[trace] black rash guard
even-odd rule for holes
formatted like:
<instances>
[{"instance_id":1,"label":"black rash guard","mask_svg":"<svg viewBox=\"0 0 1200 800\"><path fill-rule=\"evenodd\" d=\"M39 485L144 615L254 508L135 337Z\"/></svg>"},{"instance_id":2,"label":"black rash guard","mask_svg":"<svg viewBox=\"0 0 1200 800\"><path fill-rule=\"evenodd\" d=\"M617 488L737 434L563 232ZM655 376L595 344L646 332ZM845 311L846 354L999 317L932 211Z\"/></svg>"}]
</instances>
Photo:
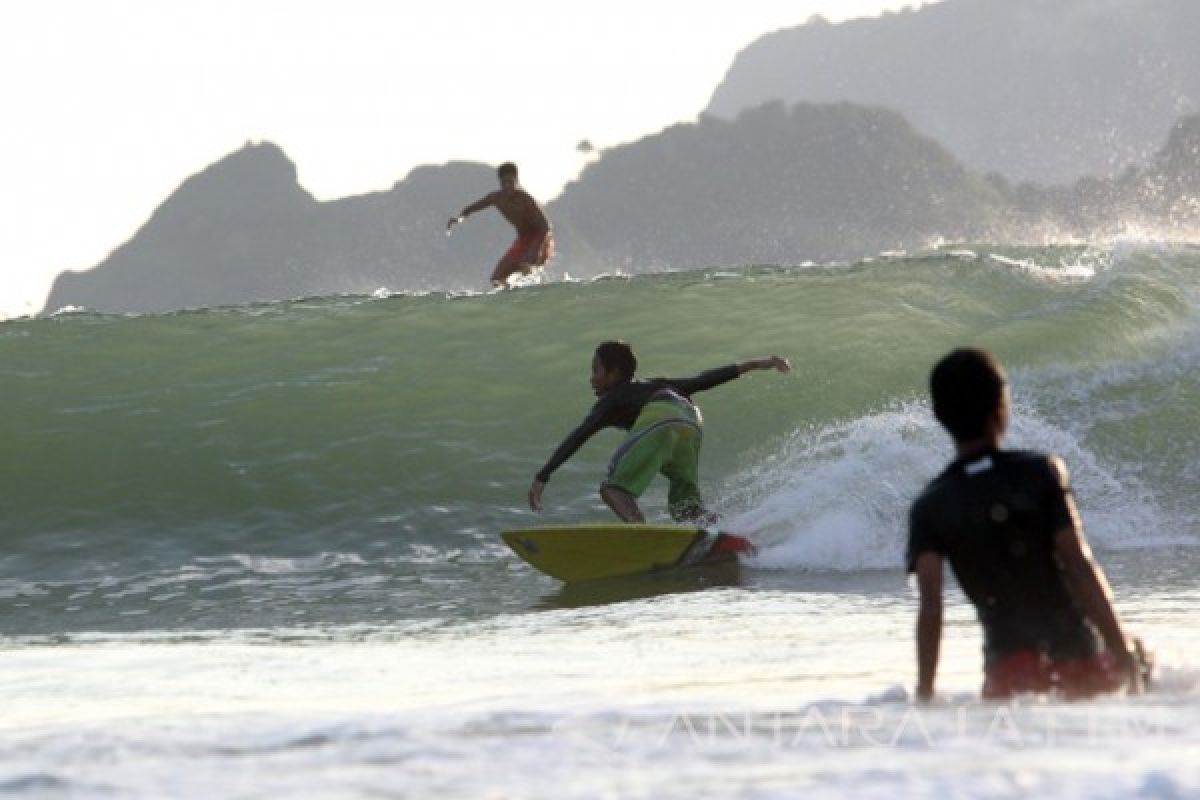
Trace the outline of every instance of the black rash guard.
<instances>
[{"instance_id":1,"label":"black rash guard","mask_svg":"<svg viewBox=\"0 0 1200 800\"><path fill-rule=\"evenodd\" d=\"M1034 650L1055 660L1088 658L1098 652L1099 641L1069 592L1054 556L1054 534L1077 524L1067 500L1070 490L1065 467L1058 458L1024 451L993 451L952 462L923 492L912 506L906 568L913 573L918 556L929 551L948 558L959 584L975 608L984 632L985 665L989 667L1016 650Z\"/></svg>"},{"instance_id":2,"label":"black rash guard","mask_svg":"<svg viewBox=\"0 0 1200 800\"><path fill-rule=\"evenodd\" d=\"M598 399L584 420L564 439L544 466L536 475L537 481L547 482L551 474L568 459L595 433L607 427L617 427L629 431L646 404L661 390L669 390L686 398L697 392L713 388L739 377L737 365L730 364L690 378L678 379L657 378L650 380L629 380L616 385Z\"/></svg>"}]
</instances>

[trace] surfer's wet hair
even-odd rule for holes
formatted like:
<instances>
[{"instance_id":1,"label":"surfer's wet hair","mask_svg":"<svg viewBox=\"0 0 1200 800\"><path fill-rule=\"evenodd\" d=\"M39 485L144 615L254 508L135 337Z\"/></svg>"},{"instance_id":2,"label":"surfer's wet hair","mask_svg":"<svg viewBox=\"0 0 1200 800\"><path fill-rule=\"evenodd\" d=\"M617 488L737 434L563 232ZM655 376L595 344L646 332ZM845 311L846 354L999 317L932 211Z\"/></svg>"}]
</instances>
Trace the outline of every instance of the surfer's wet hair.
<instances>
[{"instance_id":1,"label":"surfer's wet hair","mask_svg":"<svg viewBox=\"0 0 1200 800\"><path fill-rule=\"evenodd\" d=\"M518 170L516 165L511 162L506 162L497 167L497 176L500 180L509 175L515 178L518 176Z\"/></svg>"},{"instance_id":2,"label":"surfer's wet hair","mask_svg":"<svg viewBox=\"0 0 1200 800\"><path fill-rule=\"evenodd\" d=\"M595 357L606 370L617 369L625 378L632 378L636 372L637 364L637 359L630 344L617 340L611 340L600 343L595 350Z\"/></svg>"},{"instance_id":3,"label":"surfer's wet hair","mask_svg":"<svg viewBox=\"0 0 1200 800\"><path fill-rule=\"evenodd\" d=\"M969 440L983 436L986 432L988 420L1000 408L1008 380L998 361L988 352L973 348L958 348L942 358L935 366L930 377L930 387L935 417L956 440Z\"/></svg>"}]
</instances>

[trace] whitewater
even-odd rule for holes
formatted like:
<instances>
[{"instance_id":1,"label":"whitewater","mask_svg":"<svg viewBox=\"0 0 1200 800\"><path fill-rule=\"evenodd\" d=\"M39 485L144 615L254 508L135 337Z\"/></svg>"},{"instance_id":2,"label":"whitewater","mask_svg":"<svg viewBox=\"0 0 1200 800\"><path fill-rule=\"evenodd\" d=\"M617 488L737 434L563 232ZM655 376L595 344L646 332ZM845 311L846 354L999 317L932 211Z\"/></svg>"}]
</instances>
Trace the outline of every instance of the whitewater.
<instances>
[{"instance_id":1,"label":"whitewater","mask_svg":"<svg viewBox=\"0 0 1200 800\"><path fill-rule=\"evenodd\" d=\"M1034 247L971 243L844 264L732 267L548 282L510 292L333 296L135 317L68 310L50 317L1 321L0 795L19 797L1027 797L1200 797L1200 466L1200 246L1125 242ZM1160 658L1151 694L1070 704L1046 698L983 705L979 627L957 588L950 588L937 704L913 704L915 594L903 570L907 506L952 455L928 408L924 386L933 361L958 344L990 348L1008 368L1016 405L1008 446L1054 451L1066 459L1089 536L1128 629L1150 641ZM792 375L750 375L696 397L706 417L701 486L726 528L747 534L760 549L734 576L687 573L568 587L532 571L496 535L509 526L608 519L596 489L620 432L598 434L548 483L540 516L524 505L531 477L594 401L588 383L592 348L611 337L634 343L644 376L680 376L771 352L791 358ZM665 487L654 486L642 506L665 522Z\"/></svg>"}]
</instances>

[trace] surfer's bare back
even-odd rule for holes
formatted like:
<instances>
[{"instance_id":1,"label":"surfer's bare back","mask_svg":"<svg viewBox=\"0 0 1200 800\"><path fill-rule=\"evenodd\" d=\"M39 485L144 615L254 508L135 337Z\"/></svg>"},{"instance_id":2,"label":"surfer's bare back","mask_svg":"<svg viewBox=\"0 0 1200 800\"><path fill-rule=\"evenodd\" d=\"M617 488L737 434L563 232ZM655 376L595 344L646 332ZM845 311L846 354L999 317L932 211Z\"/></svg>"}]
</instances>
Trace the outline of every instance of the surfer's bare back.
<instances>
[{"instance_id":1,"label":"surfer's bare back","mask_svg":"<svg viewBox=\"0 0 1200 800\"><path fill-rule=\"evenodd\" d=\"M450 219L447 225L448 232L471 214L494 206L516 230L517 238L496 265L490 278L493 286L504 287L511 275L518 272L528 275L534 268L544 266L553 255L554 245L548 219L534 198L518 186L518 171L514 163L504 163L496 171L501 188L465 207L458 216Z\"/></svg>"}]
</instances>

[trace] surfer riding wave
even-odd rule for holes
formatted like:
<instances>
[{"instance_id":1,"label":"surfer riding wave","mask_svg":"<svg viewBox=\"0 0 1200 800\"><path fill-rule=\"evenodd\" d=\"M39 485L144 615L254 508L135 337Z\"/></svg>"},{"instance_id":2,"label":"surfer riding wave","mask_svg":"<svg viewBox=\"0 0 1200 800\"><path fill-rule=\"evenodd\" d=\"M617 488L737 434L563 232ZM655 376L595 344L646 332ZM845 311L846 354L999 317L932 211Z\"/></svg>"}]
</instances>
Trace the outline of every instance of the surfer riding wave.
<instances>
[{"instance_id":1,"label":"surfer riding wave","mask_svg":"<svg viewBox=\"0 0 1200 800\"><path fill-rule=\"evenodd\" d=\"M499 288L506 286L510 276L519 272L528 276L534 268L544 266L554 255L554 243L548 219L534 198L518 185L518 170L514 163L505 163L496 169L501 188L462 209L459 215L450 219L447 224L448 234L471 214L494 206L517 231L517 239L497 263L490 277L492 285Z\"/></svg>"},{"instance_id":2,"label":"surfer riding wave","mask_svg":"<svg viewBox=\"0 0 1200 800\"><path fill-rule=\"evenodd\" d=\"M657 474L662 473L669 481L668 509L673 519L711 525L717 517L704 507L698 485L698 468L703 426L702 416L691 400L691 395L724 384L749 371L773 369L784 373L792 369L787 359L774 355L719 367L690 378L635 380L637 360L630 344L619 341L601 342L593 356L590 383L598 399L583 421L569 433L535 477L528 494L530 508L539 512L544 488L552 473L576 452L593 434L606 427L619 427L629 432L610 462L608 473L600 489L600 496L614 513L625 522L645 522L637 501Z\"/></svg>"}]
</instances>

